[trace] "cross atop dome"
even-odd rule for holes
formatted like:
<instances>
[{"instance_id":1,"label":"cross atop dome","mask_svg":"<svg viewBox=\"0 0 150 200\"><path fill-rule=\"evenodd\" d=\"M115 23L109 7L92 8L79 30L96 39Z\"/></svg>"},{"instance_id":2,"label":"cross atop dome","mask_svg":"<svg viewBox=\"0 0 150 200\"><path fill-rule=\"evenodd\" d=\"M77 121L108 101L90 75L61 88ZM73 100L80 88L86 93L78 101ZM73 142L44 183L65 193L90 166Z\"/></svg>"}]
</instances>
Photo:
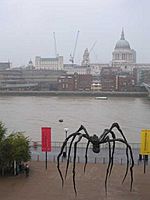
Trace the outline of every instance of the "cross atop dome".
<instances>
[{"instance_id":1,"label":"cross atop dome","mask_svg":"<svg viewBox=\"0 0 150 200\"><path fill-rule=\"evenodd\" d=\"M121 36L121 40L125 40L124 33L124 29L122 28Z\"/></svg>"},{"instance_id":2,"label":"cross atop dome","mask_svg":"<svg viewBox=\"0 0 150 200\"><path fill-rule=\"evenodd\" d=\"M122 67L126 67L129 63L129 65L133 63L136 63L136 54L135 50L130 48L130 44L129 43L125 38L124 33L124 29L122 28L120 40L118 40L115 46L114 50L112 54L113 56L112 60L113 66L118 66L122 65Z\"/></svg>"},{"instance_id":3,"label":"cross atop dome","mask_svg":"<svg viewBox=\"0 0 150 200\"><path fill-rule=\"evenodd\" d=\"M130 46L128 41L126 39L125 41L124 33L124 29L122 28L121 36L120 40L116 43L115 49L130 49Z\"/></svg>"}]
</instances>

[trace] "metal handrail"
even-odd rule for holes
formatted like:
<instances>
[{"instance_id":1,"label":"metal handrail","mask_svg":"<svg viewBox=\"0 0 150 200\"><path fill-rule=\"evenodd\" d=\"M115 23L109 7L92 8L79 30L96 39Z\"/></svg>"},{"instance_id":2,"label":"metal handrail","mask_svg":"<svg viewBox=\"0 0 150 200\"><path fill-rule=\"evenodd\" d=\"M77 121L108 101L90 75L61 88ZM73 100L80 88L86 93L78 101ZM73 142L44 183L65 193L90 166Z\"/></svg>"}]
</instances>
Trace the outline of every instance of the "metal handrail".
<instances>
[{"instance_id":1,"label":"metal handrail","mask_svg":"<svg viewBox=\"0 0 150 200\"><path fill-rule=\"evenodd\" d=\"M53 141L51 144L53 148L60 148L62 146L63 142L57 141ZM40 147L42 145L41 142L42 141L31 141L30 143L30 147L34 147L35 146ZM131 145L132 149L139 149L140 147L140 143L128 143ZM123 144L121 143L120 143L116 143L116 148L123 149L127 147ZM78 148L85 148L87 144L88 143L79 143L78 146ZM103 144L102 143L101 148L108 148L108 144ZM69 141L67 144L67 147L69 147L70 143ZM92 148L92 144L90 144L90 148ZM73 148L73 145L72 146Z\"/></svg>"}]
</instances>

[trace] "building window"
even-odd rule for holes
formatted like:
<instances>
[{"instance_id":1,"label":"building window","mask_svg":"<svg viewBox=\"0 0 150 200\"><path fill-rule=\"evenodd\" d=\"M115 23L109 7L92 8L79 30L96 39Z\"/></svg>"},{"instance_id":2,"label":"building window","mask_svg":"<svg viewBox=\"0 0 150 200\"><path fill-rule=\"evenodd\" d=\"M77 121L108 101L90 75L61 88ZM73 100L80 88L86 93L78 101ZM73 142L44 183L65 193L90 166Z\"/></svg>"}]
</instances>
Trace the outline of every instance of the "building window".
<instances>
[{"instance_id":1,"label":"building window","mask_svg":"<svg viewBox=\"0 0 150 200\"><path fill-rule=\"evenodd\" d=\"M122 54L122 60L126 60L126 54Z\"/></svg>"},{"instance_id":2,"label":"building window","mask_svg":"<svg viewBox=\"0 0 150 200\"><path fill-rule=\"evenodd\" d=\"M115 57L116 60L119 60L119 54L116 54Z\"/></svg>"}]
</instances>

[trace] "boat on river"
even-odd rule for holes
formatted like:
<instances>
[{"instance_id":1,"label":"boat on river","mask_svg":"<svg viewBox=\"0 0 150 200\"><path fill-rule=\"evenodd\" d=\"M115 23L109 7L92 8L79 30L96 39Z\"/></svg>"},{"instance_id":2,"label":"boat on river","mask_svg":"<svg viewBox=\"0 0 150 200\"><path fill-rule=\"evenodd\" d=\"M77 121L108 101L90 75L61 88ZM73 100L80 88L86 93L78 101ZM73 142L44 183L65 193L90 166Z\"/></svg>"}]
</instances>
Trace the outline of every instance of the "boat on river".
<instances>
[{"instance_id":1,"label":"boat on river","mask_svg":"<svg viewBox=\"0 0 150 200\"><path fill-rule=\"evenodd\" d=\"M96 100L107 100L108 98L109 97L101 96L99 97L95 97Z\"/></svg>"}]
</instances>

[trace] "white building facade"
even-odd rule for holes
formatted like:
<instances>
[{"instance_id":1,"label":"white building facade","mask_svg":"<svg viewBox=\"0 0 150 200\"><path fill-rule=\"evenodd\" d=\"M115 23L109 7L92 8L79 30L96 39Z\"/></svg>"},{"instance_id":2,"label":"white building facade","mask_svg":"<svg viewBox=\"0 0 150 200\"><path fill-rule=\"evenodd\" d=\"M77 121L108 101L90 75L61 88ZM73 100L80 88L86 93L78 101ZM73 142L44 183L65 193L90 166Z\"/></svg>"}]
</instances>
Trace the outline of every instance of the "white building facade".
<instances>
[{"instance_id":1,"label":"white building facade","mask_svg":"<svg viewBox=\"0 0 150 200\"><path fill-rule=\"evenodd\" d=\"M35 61L35 69L42 69L57 70L63 70L63 63L64 65L63 60L63 56L59 56L55 58L41 58L40 56L36 56Z\"/></svg>"},{"instance_id":2,"label":"white building facade","mask_svg":"<svg viewBox=\"0 0 150 200\"><path fill-rule=\"evenodd\" d=\"M131 70L135 67L136 61L136 52L135 50L130 48L130 45L128 41L126 40L125 39L124 34L124 30L122 30L121 37L119 41L118 40L115 46L114 50L112 54L112 66L115 67L122 67L120 68L124 71L133 71Z\"/></svg>"}]
</instances>

